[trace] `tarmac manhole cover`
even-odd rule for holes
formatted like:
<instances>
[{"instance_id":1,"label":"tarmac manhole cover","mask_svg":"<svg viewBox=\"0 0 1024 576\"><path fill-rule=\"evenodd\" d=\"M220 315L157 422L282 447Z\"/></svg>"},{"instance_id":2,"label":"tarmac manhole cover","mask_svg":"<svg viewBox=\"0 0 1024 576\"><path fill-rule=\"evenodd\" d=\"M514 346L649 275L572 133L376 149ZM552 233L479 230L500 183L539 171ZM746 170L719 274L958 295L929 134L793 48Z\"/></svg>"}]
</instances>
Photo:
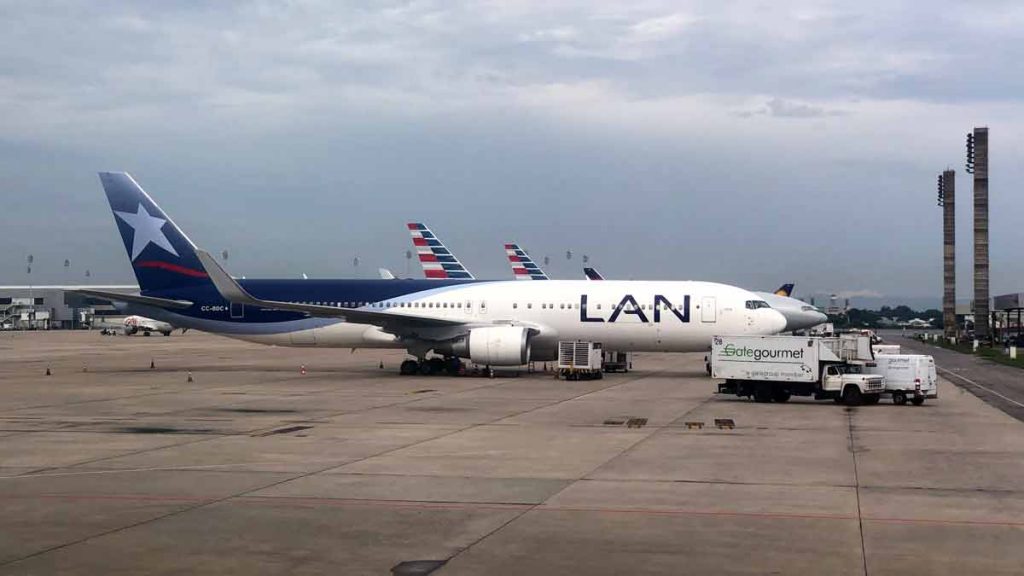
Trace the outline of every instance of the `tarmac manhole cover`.
<instances>
[{"instance_id":1,"label":"tarmac manhole cover","mask_svg":"<svg viewBox=\"0 0 1024 576\"><path fill-rule=\"evenodd\" d=\"M416 560L412 561L404 561L398 564L391 569L392 574L396 576L415 576L428 575L446 564L447 560Z\"/></svg>"}]
</instances>

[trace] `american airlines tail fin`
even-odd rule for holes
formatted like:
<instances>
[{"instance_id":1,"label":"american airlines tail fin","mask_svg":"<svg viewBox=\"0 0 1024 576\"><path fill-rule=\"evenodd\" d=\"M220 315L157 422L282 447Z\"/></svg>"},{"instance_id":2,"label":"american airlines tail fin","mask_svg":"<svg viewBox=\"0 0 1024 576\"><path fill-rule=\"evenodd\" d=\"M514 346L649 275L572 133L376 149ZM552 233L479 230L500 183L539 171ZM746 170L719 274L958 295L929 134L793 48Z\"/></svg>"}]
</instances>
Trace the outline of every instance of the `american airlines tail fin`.
<instances>
[{"instance_id":1,"label":"american airlines tail fin","mask_svg":"<svg viewBox=\"0 0 1024 576\"><path fill-rule=\"evenodd\" d=\"M589 267L584 267L584 273L587 279L592 280L604 280L604 278L595 268Z\"/></svg>"},{"instance_id":2,"label":"american airlines tail fin","mask_svg":"<svg viewBox=\"0 0 1024 576\"><path fill-rule=\"evenodd\" d=\"M407 223L408 228L421 265L427 278L442 279L474 279L474 277L431 231L423 223Z\"/></svg>"},{"instance_id":3,"label":"american airlines tail fin","mask_svg":"<svg viewBox=\"0 0 1024 576\"><path fill-rule=\"evenodd\" d=\"M794 287L794 283L787 283L789 284L784 284L777 289L773 294L780 296L790 297L793 291Z\"/></svg>"},{"instance_id":4,"label":"american airlines tail fin","mask_svg":"<svg viewBox=\"0 0 1024 576\"><path fill-rule=\"evenodd\" d=\"M99 176L142 293L156 292L207 285L210 281L195 253L196 247L127 172L100 172Z\"/></svg>"},{"instance_id":5,"label":"american airlines tail fin","mask_svg":"<svg viewBox=\"0 0 1024 576\"><path fill-rule=\"evenodd\" d=\"M549 278L524 250L514 243L506 243L504 246L510 264L516 280L548 280Z\"/></svg>"}]
</instances>

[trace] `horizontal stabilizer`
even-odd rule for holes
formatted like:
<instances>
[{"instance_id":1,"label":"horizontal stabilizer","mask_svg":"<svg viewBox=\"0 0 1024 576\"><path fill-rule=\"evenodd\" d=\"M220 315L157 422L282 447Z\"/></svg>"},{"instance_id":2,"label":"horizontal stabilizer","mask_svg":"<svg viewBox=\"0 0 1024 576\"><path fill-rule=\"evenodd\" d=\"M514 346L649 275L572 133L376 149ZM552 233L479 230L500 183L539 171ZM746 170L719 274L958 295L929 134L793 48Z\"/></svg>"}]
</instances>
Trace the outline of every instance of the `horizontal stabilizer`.
<instances>
[{"instance_id":1,"label":"horizontal stabilizer","mask_svg":"<svg viewBox=\"0 0 1024 576\"><path fill-rule=\"evenodd\" d=\"M340 318L350 322L380 326L389 331L397 333L407 332L410 328L463 326L464 322L434 318L413 316L406 314L391 313L331 306L265 300L254 297L223 269L209 253L197 248L196 253L199 260L220 295L230 302L255 306L267 309L300 312L316 317L333 318Z\"/></svg>"},{"instance_id":2,"label":"horizontal stabilizer","mask_svg":"<svg viewBox=\"0 0 1024 576\"><path fill-rule=\"evenodd\" d=\"M88 289L76 289L69 292L110 301L130 303L169 309L187 309L193 305L191 301L169 299L116 292L111 292Z\"/></svg>"}]
</instances>

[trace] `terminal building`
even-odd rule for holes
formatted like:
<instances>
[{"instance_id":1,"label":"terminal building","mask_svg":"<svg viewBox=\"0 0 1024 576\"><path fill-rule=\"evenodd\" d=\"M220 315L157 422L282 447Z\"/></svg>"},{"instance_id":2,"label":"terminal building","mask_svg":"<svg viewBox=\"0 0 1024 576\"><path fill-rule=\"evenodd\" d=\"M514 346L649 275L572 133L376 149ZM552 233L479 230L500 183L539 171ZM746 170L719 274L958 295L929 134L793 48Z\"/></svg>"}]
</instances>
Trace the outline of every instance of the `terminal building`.
<instances>
[{"instance_id":1,"label":"terminal building","mask_svg":"<svg viewBox=\"0 0 1024 576\"><path fill-rule=\"evenodd\" d=\"M70 291L77 288L88 288L129 293L138 293L138 286L121 285L119 286L0 286L0 330L34 330L90 328L100 320L121 315L109 302L76 294Z\"/></svg>"}]
</instances>

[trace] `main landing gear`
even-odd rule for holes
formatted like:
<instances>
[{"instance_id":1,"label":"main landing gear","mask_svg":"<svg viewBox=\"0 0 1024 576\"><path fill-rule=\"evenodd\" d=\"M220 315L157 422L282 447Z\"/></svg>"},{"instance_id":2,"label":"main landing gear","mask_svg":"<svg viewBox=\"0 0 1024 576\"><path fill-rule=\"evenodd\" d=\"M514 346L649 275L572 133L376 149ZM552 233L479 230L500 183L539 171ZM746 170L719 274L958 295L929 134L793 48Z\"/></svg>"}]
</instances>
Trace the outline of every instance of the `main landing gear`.
<instances>
[{"instance_id":1,"label":"main landing gear","mask_svg":"<svg viewBox=\"0 0 1024 576\"><path fill-rule=\"evenodd\" d=\"M400 375L406 376L413 375L435 375L446 374L454 376L465 373L465 367L459 358L453 357L431 357L433 358L414 360L411 359L403 361L400 367Z\"/></svg>"}]
</instances>

